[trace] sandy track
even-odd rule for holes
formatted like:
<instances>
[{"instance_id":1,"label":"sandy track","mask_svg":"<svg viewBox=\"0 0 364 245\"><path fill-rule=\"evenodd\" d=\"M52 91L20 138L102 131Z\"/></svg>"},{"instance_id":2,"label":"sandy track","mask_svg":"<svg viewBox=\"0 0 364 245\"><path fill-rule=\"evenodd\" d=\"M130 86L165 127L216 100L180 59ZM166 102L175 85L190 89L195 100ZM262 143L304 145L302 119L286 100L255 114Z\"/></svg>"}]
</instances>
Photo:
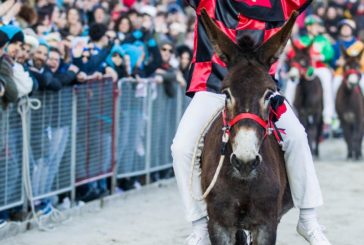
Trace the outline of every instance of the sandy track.
<instances>
[{"instance_id":1,"label":"sandy track","mask_svg":"<svg viewBox=\"0 0 364 245\"><path fill-rule=\"evenodd\" d=\"M68 224L58 226L53 232L42 232L35 230L1 241L0 245L114 245L118 244L135 245L160 245L181 244L190 231L189 225L184 221L182 208L175 183L173 181L168 184L164 184L159 187L153 187L145 191L133 192L126 197L113 202L102 210L94 210L75 218ZM319 210L320 222L327 227L327 234L334 245L359 245L364 244L364 162L345 162L345 145L340 141L331 141L322 145L323 160L317 161L316 165L324 196L325 206ZM295 227L298 216L297 210L291 210L283 219L279 227L277 244L284 245L299 245L308 244L296 234Z\"/></svg>"}]
</instances>

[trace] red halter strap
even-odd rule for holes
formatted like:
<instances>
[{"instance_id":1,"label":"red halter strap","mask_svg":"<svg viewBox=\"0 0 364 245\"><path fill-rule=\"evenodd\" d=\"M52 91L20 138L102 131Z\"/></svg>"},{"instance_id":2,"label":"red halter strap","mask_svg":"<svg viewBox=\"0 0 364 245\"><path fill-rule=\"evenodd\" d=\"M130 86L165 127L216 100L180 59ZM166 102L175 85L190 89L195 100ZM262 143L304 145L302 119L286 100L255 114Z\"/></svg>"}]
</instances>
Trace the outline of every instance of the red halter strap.
<instances>
[{"instance_id":1,"label":"red halter strap","mask_svg":"<svg viewBox=\"0 0 364 245\"><path fill-rule=\"evenodd\" d=\"M358 75L360 79L361 74L358 70L354 69L350 69L348 70L344 73L344 77L345 79L349 76L355 74L353 75Z\"/></svg>"},{"instance_id":2,"label":"red halter strap","mask_svg":"<svg viewBox=\"0 0 364 245\"><path fill-rule=\"evenodd\" d=\"M250 113L241 113L235 117L229 122L228 126L231 128L237 123L242 120L249 119L254 121L260 125L265 129L267 128L268 123L265 121L260 117L254 114Z\"/></svg>"}]
</instances>

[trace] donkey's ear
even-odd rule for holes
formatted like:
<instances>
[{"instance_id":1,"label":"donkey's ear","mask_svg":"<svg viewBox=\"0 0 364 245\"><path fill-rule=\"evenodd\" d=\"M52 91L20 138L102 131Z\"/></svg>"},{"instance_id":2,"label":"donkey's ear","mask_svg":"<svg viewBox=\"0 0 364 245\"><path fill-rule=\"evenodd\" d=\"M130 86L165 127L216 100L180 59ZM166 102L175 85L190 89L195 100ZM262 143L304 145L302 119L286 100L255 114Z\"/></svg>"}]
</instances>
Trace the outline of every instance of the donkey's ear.
<instances>
[{"instance_id":1,"label":"donkey's ear","mask_svg":"<svg viewBox=\"0 0 364 245\"><path fill-rule=\"evenodd\" d=\"M351 58L351 57L347 52L345 48L342 44L340 44L340 48L342 55L346 61L347 60Z\"/></svg>"},{"instance_id":2,"label":"donkey's ear","mask_svg":"<svg viewBox=\"0 0 364 245\"><path fill-rule=\"evenodd\" d=\"M291 36L290 39L290 43L292 47L295 52L295 53L300 52L300 50L296 45L294 42L293 38Z\"/></svg>"},{"instance_id":3,"label":"donkey's ear","mask_svg":"<svg viewBox=\"0 0 364 245\"><path fill-rule=\"evenodd\" d=\"M274 35L267 41L256 50L259 59L262 63L267 65L267 67L269 67L278 60L278 59L280 55L283 51L288 40L289 40L292 28L293 28L295 22L298 15L298 11L293 11L289 19L281 29L281 30Z\"/></svg>"},{"instance_id":4,"label":"donkey's ear","mask_svg":"<svg viewBox=\"0 0 364 245\"><path fill-rule=\"evenodd\" d=\"M356 56L359 62L360 62L363 56L364 52L364 46L362 49L357 56Z\"/></svg>"},{"instance_id":5,"label":"donkey's ear","mask_svg":"<svg viewBox=\"0 0 364 245\"><path fill-rule=\"evenodd\" d=\"M211 18L209 16L206 10L207 9L202 9L201 12L201 16L202 22L205 28L208 35L209 39L213 46L219 58L223 61L228 65L232 62L233 62L234 58L241 54L242 52L239 46L232 41L223 31L221 31Z\"/></svg>"}]
</instances>

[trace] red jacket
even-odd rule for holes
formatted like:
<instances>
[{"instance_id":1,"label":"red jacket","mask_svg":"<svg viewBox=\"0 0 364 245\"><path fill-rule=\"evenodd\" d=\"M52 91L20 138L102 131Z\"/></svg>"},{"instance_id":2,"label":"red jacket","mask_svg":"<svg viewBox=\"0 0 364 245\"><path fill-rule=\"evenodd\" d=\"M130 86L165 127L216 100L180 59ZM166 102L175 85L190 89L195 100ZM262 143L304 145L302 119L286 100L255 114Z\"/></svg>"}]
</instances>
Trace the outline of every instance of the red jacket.
<instances>
[{"instance_id":1,"label":"red jacket","mask_svg":"<svg viewBox=\"0 0 364 245\"><path fill-rule=\"evenodd\" d=\"M200 18L201 11L204 7L210 16L224 33L228 35L235 43L242 44L241 40L248 35L252 42L252 48L258 47L267 40L281 28L294 10L302 12L313 0L218 0L187 0L189 4L196 10L197 18L195 25L195 31L194 54L191 67L187 91L187 95L192 96L195 92L202 91L208 91L220 93L221 82L227 73L226 65L217 57L209 41Z\"/></svg>"}]
</instances>

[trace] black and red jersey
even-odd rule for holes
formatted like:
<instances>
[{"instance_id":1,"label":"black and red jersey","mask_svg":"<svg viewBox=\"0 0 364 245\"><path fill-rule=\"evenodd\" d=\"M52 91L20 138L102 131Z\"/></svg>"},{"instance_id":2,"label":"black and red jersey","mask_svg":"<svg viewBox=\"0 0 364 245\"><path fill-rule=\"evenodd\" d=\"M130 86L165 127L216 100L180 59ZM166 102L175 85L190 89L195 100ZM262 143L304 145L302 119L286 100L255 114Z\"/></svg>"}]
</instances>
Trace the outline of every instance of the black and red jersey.
<instances>
[{"instance_id":1,"label":"black and red jersey","mask_svg":"<svg viewBox=\"0 0 364 245\"><path fill-rule=\"evenodd\" d=\"M247 36L251 42L252 48L258 47L267 40L281 28L294 10L302 12L313 0L187 0L189 4L196 10L197 16L195 27L194 53L192 61L187 91L187 95L192 96L195 92L202 91L220 92L221 82L227 73L226 65L219 58L215 53L213 48L208 39L207 34L200 19L201 10L205 8L210 17L214 19L215 22L223 32L227 35L236 43L241 45Z\"/></svg>"}]
</instances>

